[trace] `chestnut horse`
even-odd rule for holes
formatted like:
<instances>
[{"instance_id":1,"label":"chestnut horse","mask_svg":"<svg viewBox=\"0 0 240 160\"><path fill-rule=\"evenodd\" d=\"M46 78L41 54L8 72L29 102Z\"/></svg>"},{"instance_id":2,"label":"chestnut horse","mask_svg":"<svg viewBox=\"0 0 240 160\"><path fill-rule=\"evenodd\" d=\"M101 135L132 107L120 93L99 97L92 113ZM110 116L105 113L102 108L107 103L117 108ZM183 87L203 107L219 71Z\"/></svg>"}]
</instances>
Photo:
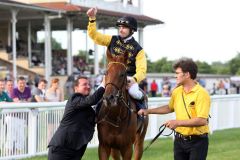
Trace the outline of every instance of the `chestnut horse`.
<instances>
[{"instance_id":1,"label":"chestnut horse","mask_svg":"<svg viewBox=\"0 0 240 160\"><path fill-rule=\"evenodd\" d=\"M121 158L124 160L131 160L133 153L133 145L134 147L134 160L140 160L142 156L143 151L144 139L147 129L148 123L148 117L145 117L144 120L138 120L136 106L133 99L129 95L127 89L127 68L126 66L127 62L128 56L127 52L122 55L114 56L107 50L108 64L107 71L105 77L105 85L106 83L105 92L103 98L103 102L99 112L97 128L98 130L99 146L98 151L100 160L108 160L111 155L114 160L120 160Z\"/></svg>"}]
</instances>

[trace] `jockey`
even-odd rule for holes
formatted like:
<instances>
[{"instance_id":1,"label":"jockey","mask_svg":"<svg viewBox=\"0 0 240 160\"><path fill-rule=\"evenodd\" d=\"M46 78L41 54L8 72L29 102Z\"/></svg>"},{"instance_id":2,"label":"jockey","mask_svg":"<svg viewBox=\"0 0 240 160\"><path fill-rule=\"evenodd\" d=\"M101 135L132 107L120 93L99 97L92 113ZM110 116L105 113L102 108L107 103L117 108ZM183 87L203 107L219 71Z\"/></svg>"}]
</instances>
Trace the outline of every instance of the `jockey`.
<instances>
[{"instance_id":1,"label":"jockey","mask_svg":"<svg viewBox=\"0 0 240 160\"><path fill-rule=\"evenodd\" d=\"M146 57L145 53L143 49L133 37L132 35L137 31L137 22L135 18L129 16L125 16L117 20L116 25L119 29L119 35L105 35L97 32L96 25L96 20L97 8L90 8L87 12L89 19L88 30L88 34L95 43L100 45L107 46L111 54L118 55L127 51L128 53L127 72L128 78L127 76L128 82L128 91L131 96L132 97L137 100L137 104L138 108L145 108L144 99L144 94L139 89L138 85L146 76L147 64Z\"/></svg>"}]
</instances>

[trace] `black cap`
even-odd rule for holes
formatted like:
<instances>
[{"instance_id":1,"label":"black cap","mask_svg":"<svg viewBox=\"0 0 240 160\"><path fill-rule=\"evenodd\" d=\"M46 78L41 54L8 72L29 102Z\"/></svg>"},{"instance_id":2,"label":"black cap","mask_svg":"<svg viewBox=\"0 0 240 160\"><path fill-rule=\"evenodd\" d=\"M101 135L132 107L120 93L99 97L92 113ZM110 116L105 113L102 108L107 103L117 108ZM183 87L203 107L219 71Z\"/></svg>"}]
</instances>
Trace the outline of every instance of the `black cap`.
<instances>
[{"instance_id":1,"label":"black cap","mask_svg":"<svg viewBox=\"0 0 240 160\"><path fill-rule=\"evenodd\" d=\"M133 30L133 31L137 31L138 24L137 23L136 19L133 17L129 16L126 16L119 18L116 23L116 26L120 27L118 26L122 25L125 26Z\"/></svg>"}]
</instances>

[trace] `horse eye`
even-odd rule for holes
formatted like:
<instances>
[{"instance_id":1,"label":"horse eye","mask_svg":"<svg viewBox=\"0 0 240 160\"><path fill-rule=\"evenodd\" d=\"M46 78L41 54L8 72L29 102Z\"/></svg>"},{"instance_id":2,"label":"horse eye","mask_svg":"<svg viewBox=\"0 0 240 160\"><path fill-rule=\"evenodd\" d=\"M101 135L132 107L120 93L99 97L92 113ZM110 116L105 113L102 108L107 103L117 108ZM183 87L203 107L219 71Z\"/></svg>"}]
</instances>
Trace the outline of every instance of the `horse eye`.
<instances>
[{"instance_id":1,"label":"horse eye","mask_svg":"<svg viewBox=\"0 0 240 160\"><path fill-rule=\"evenodd\" d=\"M121 73L120 76L120 77L124 77L125 75L125 73Z\"/></svg>"}]
</instances>

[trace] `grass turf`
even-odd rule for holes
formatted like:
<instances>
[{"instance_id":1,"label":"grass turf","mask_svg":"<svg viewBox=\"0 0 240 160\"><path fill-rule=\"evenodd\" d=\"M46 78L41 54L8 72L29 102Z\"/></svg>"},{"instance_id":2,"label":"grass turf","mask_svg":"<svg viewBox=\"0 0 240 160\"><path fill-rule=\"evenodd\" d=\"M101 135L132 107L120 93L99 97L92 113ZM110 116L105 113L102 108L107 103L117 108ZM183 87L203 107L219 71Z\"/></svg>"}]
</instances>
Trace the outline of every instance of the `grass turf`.
<instances>
[{"instance_id":1,"label":"grass turf","mask_svg":"<svg viewBox=\"0 0 240 160\"><path fill-rule=\"evenodd\" d=\"M240 132L240 128L236 128L234 129L230 129L218 131L215 131L209 138L209 147L207 160L239 160L240 154L240 138L239 140ZM148 150L143 153L143 155L142 160L172 160L173 158L173 140L170 138L160 138L153 143ZM97 160L98 158L97 148L90 148L92 149L87 149L82 160ZM25 159L23 160L46 160L48 156L44 156L40 157L36 157ZM144 146L147 146L149 142L150 141L146 141Z\"/></svg>"}]
</instances>

